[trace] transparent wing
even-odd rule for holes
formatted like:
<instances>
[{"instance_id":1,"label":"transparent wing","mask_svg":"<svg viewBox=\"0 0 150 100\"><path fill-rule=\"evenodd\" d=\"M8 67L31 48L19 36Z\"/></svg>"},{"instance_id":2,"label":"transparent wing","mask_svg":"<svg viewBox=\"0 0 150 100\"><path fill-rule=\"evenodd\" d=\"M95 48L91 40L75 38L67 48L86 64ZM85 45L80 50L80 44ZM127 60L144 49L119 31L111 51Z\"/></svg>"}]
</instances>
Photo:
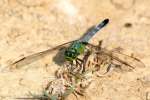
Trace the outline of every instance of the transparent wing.
<instances>
[{"instance_id":1,"label":"transparent wing","mask_svg":"<svg viewBox=\"0 0 150 100\"><path fill-rule=\"evenodd\" d=\"M100 41L98 46L97 44L96 46L88 43L88 47L90 48L94 48L93 50L97 55L98 56L102 57L97 59L100 60L98 61L102 60L107 63L111 65L109 66L114 66L119 68L124 71L130 71L137 68L141 68L145 67L144 63L139 59L135 57L124 54L120 51L124 50L121 48L116 48L112 50L108 50L104 48L101 48L102 41ZM106 59L105 59L103 58L108 58ZM110 60L106 60L108 59L109 59Z\"/></svg>"},{"instance_id":2,"label":"transparent wing","mask_svg":"<svg viewBox=\"0 0 150 100\"><path fill-rule=\"evenodd\" d=\"M118 49L110 51L103 48L102 51L103 54L108 55L111 59L113 64L118 65L118 66L121 70L128 71L138 68L142 68L145 67L144 63L139 59L131 55L131 56L121 53L119 50L116 50Z\"/></svg>"},{"instance_id":3,"label":"transparent wing","mask_svg":"<svg viewBox=\"0 0 150 100\"><path fill-rule=\"evenodd\" d=\"M73 41L69 41L71 42L67 42L62 44L50 49L36 53L22 58L16 61L15 61L7 66L6 68L9 68L10 66L10 70L12 66L15 66L17 68L21 66L23 66L31 63L45 56L55 50L61 48L66 45L72 43ZM77 40L73 40L75 41Z\"/></svg>"}]
</instances>

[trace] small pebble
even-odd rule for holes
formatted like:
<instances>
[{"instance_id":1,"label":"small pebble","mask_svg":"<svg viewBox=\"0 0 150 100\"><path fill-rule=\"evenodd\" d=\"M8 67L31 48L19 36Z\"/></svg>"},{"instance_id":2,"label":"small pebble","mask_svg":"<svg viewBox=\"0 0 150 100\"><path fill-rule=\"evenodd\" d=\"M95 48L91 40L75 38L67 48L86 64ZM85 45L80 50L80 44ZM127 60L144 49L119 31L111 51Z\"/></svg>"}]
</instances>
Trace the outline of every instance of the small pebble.
<instances>
[{"instance_id":1,"label":"small pebble","mask_svg":"<svg viewBox=\"0 0 150 100\"><path fill-rule=\"evenodd\" d=\"M127 22L127 23L124 24L124 27L129 28L133 27L132 26L132 23Z\"/></svg>"}]
</instances>

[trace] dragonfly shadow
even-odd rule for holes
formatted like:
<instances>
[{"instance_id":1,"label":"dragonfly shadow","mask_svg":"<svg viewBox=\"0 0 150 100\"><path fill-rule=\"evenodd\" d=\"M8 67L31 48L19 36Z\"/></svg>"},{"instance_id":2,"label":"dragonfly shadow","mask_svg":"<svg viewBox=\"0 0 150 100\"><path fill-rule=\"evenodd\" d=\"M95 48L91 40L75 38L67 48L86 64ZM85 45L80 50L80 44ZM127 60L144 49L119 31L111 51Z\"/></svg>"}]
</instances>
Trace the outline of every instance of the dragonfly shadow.
<instances>
[{"instance_id":1,"label":"dragonfly shadow","mask_svg":"<svg viewBox=\"0 0 150 100\"><path fill-rule=\"evenodd\" d=\"M58 65L60 66L64 64L65 60L64 53L67 47L63 47L60 49L59 50L55 56L53 57L53 61Z\"/></svg>"},{"instance_id":2,"label":"dragonfly shadow","mask_svg":"<svg viewBox=\"0 0 150 100\"><path fill-rule=\"evenodd\" d=\"M26 56L22 57L22 58L11 63L6 67L9 68L9 67L12 68L12 66L15 66L16 68L21 67L23 66L31 63L42 58L42 57L46 56L56 50L59 50L57 54L52 59L56 64L61 65L63 64L65 60L64 53L65 49L59 49L61 48L72 43L73 42L77 41L81 43L80 45L84 44L84 45L89 43L87 43L92 37L93 36L97 33L95 32L97 32L106 25L109 21L109 19L105 19L105 20L98 24L98 25L90 27L83 35L81 38L71 41L64 43L54 47L55 48L52 48L39 52ZM80 50L80 48L76 48L78 49L79 52Z\"/></svg>"}]
</instances>

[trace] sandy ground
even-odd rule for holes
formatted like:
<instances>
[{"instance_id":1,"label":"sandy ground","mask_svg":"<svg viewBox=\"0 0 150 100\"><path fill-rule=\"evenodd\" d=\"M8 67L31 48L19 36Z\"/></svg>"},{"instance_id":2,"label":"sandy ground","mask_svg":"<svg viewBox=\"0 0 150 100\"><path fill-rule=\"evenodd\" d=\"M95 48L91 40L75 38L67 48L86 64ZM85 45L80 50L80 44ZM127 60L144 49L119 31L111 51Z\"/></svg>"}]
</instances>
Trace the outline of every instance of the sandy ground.
<instances>
[{"instance_id":1,"label":"sandy ground","mask_svg":"<svg viewBox=\"0 0 150 100\"><path fill-rule=\"evenodd\" d=\"M108 26L100 32L94 36L90 42L94 44L97 44L99 40L103 40L103 46L107 48L114 48L119 46L125 49L128 54L132 53L143 61L146 66L145 68L136 68L136 71L128 72L124 73L120 72L114 72L110 76L103 78L99 78L94 82L91 85L87 91L86 97L78 98L82 100L150 100L150 11L150 0L0 0L0 68L3 69L7 65L12 62L24 56L25 56L54 47L57 45L76 39L82 36L84 32L93 25L97 24L105 18L109 18L110 22ZM34 62L21 68L11 71L0 72L0 100L15 100L14 97L23 97L28 95L29 91L36 94L41 93L42 90L47 82L54 73L57 68L60 67L52 58L58 53L53 51L53 53ZM73 98L69 99L72 100Z\"/></svg>"}]
</instances>

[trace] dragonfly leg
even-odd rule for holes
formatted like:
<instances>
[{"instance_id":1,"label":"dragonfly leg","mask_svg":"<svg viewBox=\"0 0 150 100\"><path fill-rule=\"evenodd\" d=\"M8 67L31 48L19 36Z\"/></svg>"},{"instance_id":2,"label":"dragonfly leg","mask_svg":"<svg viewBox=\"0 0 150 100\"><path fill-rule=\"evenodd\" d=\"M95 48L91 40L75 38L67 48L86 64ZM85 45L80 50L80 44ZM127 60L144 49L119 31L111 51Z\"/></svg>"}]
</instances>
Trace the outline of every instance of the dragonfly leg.
<instances>
[{"instance_id":1,"label":"dragonfly leg","mask_svg":"<svg viewBox=\"0 0 150 100\"><path fill-rule=\"evenodd\" d=\"M87 64L88 59L91 54L91 51L88 50L84 56L83 59L83 71L81 72L85 72L86 62Z\"/></svg>"},{"instance_id":2,"label":"dragonfly leg","mask_svg":"<svg viewBox=\"0 0 150 100\"><path fill-rule=\"evenodd\" d=\"M110 63L107 68L105 73L103 75L107 74L108 72L112 71L111 68L117 65L113 65L115 64Z\"/></svg>"},{"instance_id":3,"label":"dragonfly leg","mask_svg":"<svg viewBox=\"0 0 150 100\"><path fill-rule=\"evenodd\" d=\"M80 67L79 71L84 69L83 66L83 60L79 58L78 58L75 60L78 67L79 64L79 69Z\"/></svg>"},{"instance_id":4,"label":"dragonfly leg","mask_svg":"<svg viewBox=\"0 0 150 100\"><path fill-rule=\"evenodd\" d=\"M90 51L88 52L84 55L83 59L81 59L77 58L77 62L79 63L81 69L79 69L83 71L82 72L83 74L86 70L86 64L91 53Z\"/></svg>"},{"instance_id":5,"label":"dragonfly leg","mask_svg":"<svg viewBox=\"0 0 150 100\"><path fill-rule=\"evenodd\" d=\"M102 44L103 40L100 40L98 46L100 49L102 46Z\"/></svg>"}]
</instances>

